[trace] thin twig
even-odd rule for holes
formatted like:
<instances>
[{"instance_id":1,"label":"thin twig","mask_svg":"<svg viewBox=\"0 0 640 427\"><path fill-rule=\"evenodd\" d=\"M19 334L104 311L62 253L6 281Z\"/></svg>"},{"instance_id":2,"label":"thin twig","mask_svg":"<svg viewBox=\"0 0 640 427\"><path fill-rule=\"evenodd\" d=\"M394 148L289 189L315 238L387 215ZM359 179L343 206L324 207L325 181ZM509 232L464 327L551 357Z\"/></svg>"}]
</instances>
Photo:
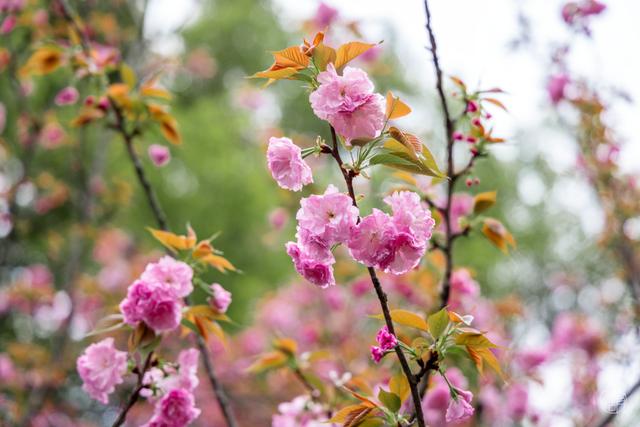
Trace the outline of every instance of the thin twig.
<instances>
[{"instance_id":1,"label":"thin twig","mask_svg":"<svg viewBox=\"0 0 640 427\"><path fill-rule=\"evenodd\" d=\"M425 427L424 417L423 415L420 396L417 387L417 381L400 346L396 346L395 351L400 363L402 370L408 381L412 396L414 406L417 417L418 426ZM337 136L334 127L330 126L333 145L331 154L338 165L344 178L348 191L354 206L358 206L353 187L353 180L356 175L351 169L347 169L342 161L339 151ZM375 270L373 267L368 267L367 270L381 306L386 326L391 334L396 335L387 300L387 296L382 287Z\"/></svg>"},{"instance_id":2,"label":"thin twig","mask_svg":"<svg viewBox=\"0 0 640 427\"><path fill-rule=\"evenodd\" d=\"M607 427L614 419L618 415L622 408L624 404L634 393L640 389L640 379L638 379L636 383L624 394L622 398L614 407L610 408L610 413L606 416L598 423L594 426L599 427Z\"/></svg>"},{"instance_id":3,"label":"thin twig","mask_svg":"<svg viewBox=\"0 0 640 427\"><path fill-rule=\"evenodd\" d=\"M121 410L118 416L112 425L112 427L118 427L122 425L125 421L129 410L133 407L140 397L140 393L144 386L143 382L145 374L150 367L154 352L152 350L148 355L141 370L139 368L137 371L138 380L137 381L136 387L130 396L126 403Z\"/></svg>"},{"instance_id":4,"label":"thin twig","mask_svg":"<svg viewBox=\"0 0 640 427\"><path fill-rule=\"evenodd\" d=\"M297 366L292 369L292 371L296 377L310 394L313 400L317 400L320 396L320 391L314 386L311 383L302 371L298 366Z\"/></svg>"},{"instance_id":5,"label":"thin twig","mask_svg":"<svg viewBox=\"0 0 640 427\"><path fill-rule=\"evenodd\" d=\"M110 100L111 106L114 112L116 120L115 126L117 130L123 138L128 155L135 170L136 175L146 197L149 206L157 223L159 228L165 231L169 230L167 219L151 184L146 175L140 159L137 154L133 145L133 141L137 133L133 132L127 131L123 114L116 102ZM217 378L211 360L208 348L203 338L197 334L197 345L201 354L206 373L221 411L228 427L237 427L237 422L230 406L229 400L221 384Z\"/></svg>"}]
</instances>

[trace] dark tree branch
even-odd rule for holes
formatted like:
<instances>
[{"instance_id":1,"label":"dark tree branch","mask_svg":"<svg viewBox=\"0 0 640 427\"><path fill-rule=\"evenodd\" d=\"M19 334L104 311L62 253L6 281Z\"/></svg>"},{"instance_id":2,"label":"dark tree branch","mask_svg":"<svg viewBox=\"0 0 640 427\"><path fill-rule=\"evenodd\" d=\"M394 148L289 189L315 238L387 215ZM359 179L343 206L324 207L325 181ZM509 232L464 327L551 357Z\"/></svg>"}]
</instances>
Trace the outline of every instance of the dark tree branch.
<instances>
[{"instance_id":1,"label":"dark tree branch","mask_svg":"<svg viewBox=\"0 0 640 427\"><path fill-rule=\"evenodd\" d=\"M424 417L422 410L420 395L417 388L418 383L400 346L396 346L394 349L400 363L402 370L408 381L410 388L418 424L419 427L425 427ZM356 175L352 170L346 168L340 156L337 137L334 127L330 126L333 145L331 153L339 167L343 176L350 196L354 206L358 206L353 187L353 180ZM386 326L391 334L396 335L387 300L387 296L382 287L374 268L368 266L367 270L381 306Z\"/></svg>"},{"instance_id":2,"label":"dark tree branch","mask_svg":"<svg viewBox=\"0 0 640 427\"><path fill-rule=\"evenodd\" d=\"M445 269L440 297L441 301L441 307L447 307L450 293L450 283L453 266L453 238L452 226L450 222L451 204L454 189L457 179L464 173L468 172L467 168L457 175L454 169L454 140L453 135L455 124L449 109L444 91L442 75L443 75L437 52L437 45L433 29L432 28L431 15L428 4L428 0L424 0L424 6L427 20L426 27L430 42L430 49L435 69L436 77L436 87L442 108L443 112L447 146L446 145L447 161L447 175L449 179L447 186L447 190L446 203L443 209L446 239L446 243L443 247L443 251L445 256ZM473 165L473 157L470 163L469 170Z\"/></svg>"},{"instance_id":3,"label":"dark tree branch","mask_svg":"<svg viewBox=\"0 0 640 427\"><path fill-rule=\"evenodd\" d=\"M640 379L638 379L636 383L629 389L615 406L611 408L610 413L606 416L599 422L594 426L599 427L607 427L614 419L618 415L622 408L626 400L627 400L636 392L640 389Z\"/></svg>"},{"instance_id":4,"label":"dark tree branch","mask_svg":"<svg viewBox=\"0 0 640 427\"><path fill-rule=\"evenodd\" d=\"M143 382L146 371L150 368L152 359L154 354L152 350L148 355L143 365L142 369L136 369L137 374L138 378L137 382L136 387L123 407L120 412L113 424L112 427L118 427L122 425L125 421L129 410L133 407L140 397L140 393L144 386Z\"/></svg>"},{"instance_id":5,"label":"dark tree branch","mask_svg":"<svg viewBox=\"0 0 640 427\"><path fill-rule=\"evenodd\" d=\"M133 141L137 133L136 131L127 131L123 114L118 105L114 101L110 99L110 103L115 115L116 120L115 127L122 137L130 159L136 173L136 175L145 195L149 206L157 223L159 228L165 231L169 230L167 219L159 203L158 199L152 186L146 175L140 159L137 154L133 145ZM202 357L204 367L212 389L215 395L219 407L224 417L228 427L237 427L237 422L230 405L229 400L224 389L216 376L207 345L203 338L198 333L197 338L197 345Z\"/></svg>"}]
</instances>

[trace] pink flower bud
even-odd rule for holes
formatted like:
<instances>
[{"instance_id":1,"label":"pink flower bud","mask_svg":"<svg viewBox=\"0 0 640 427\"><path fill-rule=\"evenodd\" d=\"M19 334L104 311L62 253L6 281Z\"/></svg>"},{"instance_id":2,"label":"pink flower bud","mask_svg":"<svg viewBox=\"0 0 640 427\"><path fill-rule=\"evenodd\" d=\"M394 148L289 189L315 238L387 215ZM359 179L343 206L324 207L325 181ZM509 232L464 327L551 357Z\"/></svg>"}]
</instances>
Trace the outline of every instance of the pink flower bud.
<instances>
[{"instance_id":1,"label":"pink flower bud","mask_svg":"<svg viewBox=\"0 0 640 427\"><path fill-rule=\"evenodd\" d=\"M76 103L79 97L79 94L76 88L71 86L69 86L62 89L56 96L54 100L55 104L59 106L71 105Z\"/></svg>"},{"instance_id":2,"label":"pink flower bud","mask_svg":"<svg viewBox=\"0 0 640 427\"><path fill-rule=\"evenodd\" d=\"M17 23L17 19L15 15L8 15L4 20L0 26L0 34L7 34L11 32L13 30Z\"/></svg>"},{"instance_id":3,"label":"pink flower bud","mask_svg":"<svg viewBox=\"0 0 640 427\"><path fill-rule=\"evenodd\" d=\"M471 187L473 184L473 182L471 178L467 178L465 182L465 183L467 187Z\"/></svg>"},{"instance_id":4,"label":"pink flower bud","mask_svg":"<svg viewBox=\"0 0 640 427\"><path fill-rule=\"evenodd\" d=\"M466 112L469 113L474 113L478 111L478 105L475 101L471 100L467 102Z\"/></svg>"},{"instance_id":5,"label":"pink flower bud","mask_svg":"<svg viewBox=\"0 0 640 427\"><path fill-rule=\"evenodd\" d=\"M223 288L220 284L216 283L211 285L211 289L213 293L212 297L210 299L210 303L217 311L221 313L225 313L232 301L232 294L228 291Z\"/></svg>"},{"instance_id":6,"label":"pink flower bud","mask_svg":"<svg viewBox=\"0 0 640 427\"><path fill-rule=\"evenodd\" d=\"M477 117L472 120L472 124L477 127L479 127L481 126L481 122L480 118Z\"/></svg>"},{"instance_id":7,"label":"pink flower bud","mask_svg":"<svg viewBox=\"0 0 640 427\"><path fill-rule=\"evenodd\" d=\"M376 346L372 346L370 350L371 352L372 359L373 359L375 363L379 363L384 356L384 352L381 348Z\"/></svg>"},{"instance_id":8,"label":"pink flower bud","mask_svg":"<svg viewBox=\"0 0 640 427\"><path fill-rule=\"evenodd\" d=\"M453 139L457 141L462 141L464 139L464 135L461 133L463 132L455 131L452 136L453 136Z\"/></svg>"},{"instance_id":9,"label":"pink flower bud","mask_svg":"<svg viewBox=\"0 0 640 427\"><path fill-rule=\"evenodd\" d=\"M109 101L107 97L101 97L99 101L98 102L98 108L104 111L108 110L109 106Z\"/></svg>"},{"instance_id":10,"label":"pink flower bud","mask_svg":"<svg viewBox=\"0 0 640 427\"><path fill-rule=\"evenodd\" d=\"M386 325L379 330L376 339L381 349L385 351L394 349L398 344L397 338L392 334L391 334L388 329Z\"/></svg>"},{"instance_id":11,"label":"pink flower bud","mask_svg":"<svg viewBox=\"0 0 640 427\"><path fill-rule=\"evenodd\" d=\"M90 95L85 98L84 103L85 106L91 106L95 103L95 99L94 96Z\"/></svg>"},{"instance_id":12,"label":"pink flower bud","mask_svg":"<svg viewBox=\"0 0 640 427\"><path fill-rule=\"evenodd\" d=\"M164 166L170 161L171 157L170 152L168 148L162 145L156 144L151 144L148 149L148 153L149 157L155 166L160 167Z\"/></svg>"},{"instance_id":13,"label":"pink flower bud","mask_svg":"<svg viewBox=\"0 0 640 427\"><path fill-rule=\"evenodd\" d=\"M467 136L466 139L466 141L472 144L475 144L477 142L477 138L476 138L472 136Z\"/></svg>"}]
</instances>

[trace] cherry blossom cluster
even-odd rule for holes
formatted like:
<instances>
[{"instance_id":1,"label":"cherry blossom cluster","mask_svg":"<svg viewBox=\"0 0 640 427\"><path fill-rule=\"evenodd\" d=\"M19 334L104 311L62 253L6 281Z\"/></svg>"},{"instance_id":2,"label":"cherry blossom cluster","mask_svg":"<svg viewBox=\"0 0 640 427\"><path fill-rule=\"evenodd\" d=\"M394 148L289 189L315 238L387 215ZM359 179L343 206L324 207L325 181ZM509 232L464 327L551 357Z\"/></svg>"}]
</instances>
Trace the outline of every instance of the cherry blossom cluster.
<instances>
[{"instance_id":1,"label":"cherry blossom cluster","mask_svg":"<svg viewBox=\"0 0 640 427\"><path fill-rule=\"evenodd\" d=\"M177 359L177 364L166 363L161 367L153 367L145 373L143 380L144 389L140 391L142 395L155 402L153 417L143 426L148 427L173 426L186 426L199 416L200 410L195 407L195 400L193 393L198 385L199 381L197 373L199 354L198 350L191 348L180 352Z\"/></svg>"},{"instance_id":2,"label":"cherry blossom cluster","mask_svg":"<svg viewBox=\"0 0 640 427\"><path fill-rule=\"evenodd\" d=\"M157 333L175 330L180 324L183 299L193 291L192 281L194 272L190 266L169 256L165 256L155 263L148 264L141 276L129 287L126 298L120 303L120 309L127 324L136 327L141 321Z\"/></svg>"},{"instance_id":3,"label":"cherry blossom cluster","mask_svg":"<svg viewBox=\"0 0 640 427\"><path fill-rule=\"evenodd\" d=\"M402 274L416 267L426 250L435 223L429 210L424 207L416 193L406 191L394 193L383 200L391 207L393 215L388 214L376 209L369 215L360 220L357 209L348 195L339 192L334 186L329 186L323 195L314 195L301 199L301 207L297 214L297 241L287 243L287 252L291 257L298 273L314 284L324 288L335 284L332 265L336 262L331 250L335 245L346 244L352 257L368 267L373 267L395 274Z\"/></svg>"}]
</instances>

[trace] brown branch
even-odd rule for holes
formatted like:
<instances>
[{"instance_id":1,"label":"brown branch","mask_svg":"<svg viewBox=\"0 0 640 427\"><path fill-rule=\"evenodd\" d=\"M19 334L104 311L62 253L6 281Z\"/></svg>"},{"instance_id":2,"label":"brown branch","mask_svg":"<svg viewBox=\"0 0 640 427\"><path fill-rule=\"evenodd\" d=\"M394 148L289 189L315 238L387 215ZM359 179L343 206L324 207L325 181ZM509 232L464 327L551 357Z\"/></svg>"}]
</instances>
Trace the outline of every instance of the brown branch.
<instances>
[{"instance_id":1,"label":"brown branch","mask_svg":"<svg viewBox=\"0 0 640 427\"><path fill-rule=\"evenodd\" d=\"M614 419L618 415L622 408L626 400L628 400L636 391L640 390L640 379L638 379L636 383L626 392L620 400L614 407L610 408L610 413L606 416L599 422L594 427L607 427Z\"/></svg>"},{"instance_id":2,"label":"brown branch","mask_svg":"<svg viewBox=\"0 0 640 427\"><path fill-rule=\"evenodd\" d=\"M400 346L396 346L394 349L400 363L402 370L408 381L410 388L418 424L421 427L425 427L424 417L423 415L420 396L417 387L417 381ZM333 145L331 153L330 153L338 165L344 178L348 191L354 206L358 206L353 187L353 178L357 175L351 170L346 168L340 156L337 137L334 127L330 126ZM386 326L391 334L395 335L395 332L387 300L387 296L382 287L375 270L373 267L367 267L368 272L382 310Z\"/></svg>"},{"instance_id":3,"label":"brown branch","mask_svg":"<svg viewBox=\"0 0 640 427\"><path fill-rule=\"evenodd\" d=\"M310 394L310 395L313 400L317 400L320 396L320 391L315 387L311 383L298 366L295 366L292 371L296 377Z\"/></svg>"},{"instance_id":4,"label":"brown branch","mask_svg":"<svg viewBox=\"0 0 640 427\"><path fill-rule=\"evenodd\" d=\"M165 231L169 230L167 219L151 184L146 175L140 159L137 154L133 145L133 141L138 132L134 131L127 131L123 114L116 102L110 99L110 103L115 115L116 120L115 127L122 137L130 159L136 173L136 175L145 195L149 206L157 223L159 228ZM212 389L215 395L219 407L224 417L228 427L237 427L237 422L230 406L229 400L224 389L216 376L207 345L203 338L198 333L197 338L197 345L202 357L204 367Z\"/></svg>"},{"instance_id":5,"label":"brown branch","mask_svg":"<svg viewBox=\"0 0 640 427\"><path fill-rule=\"evenodd\" d=\"M444 91L442 77L443 73L440 64L437 52L437 45L431 22L431 15L427 0L423 0L427 19L426 28L429 36L431 52L436 74L436 87L443 111L447 145L446 149L447 155L447 175L449 178L447 189L446 203L444 207L444 218L446 241L443 250L445 257L445 270L441 293L441 307L447 306L450 293L450 281L453 268L453 251L452 228L450 223L451 203L455 184L460 175L456 175L454 168L454 142L453 133L455 124L449 109Z\"/></svg>"},{"instance_id":6,"label":"brown branch","mask_svg":"<svg viewBox=\"0 0 640 427\"><path fill-rule=\"evenodd\" d=\"M148 355L141 370L136 368L138 378L137 382L136 387L123 407L120 412L113 424L112 427L118 427L122 425L125 421L129 410L133 407L140 397L140 393L144 386L143 382L145 374L150 367L153 356L153 350Z\"/></svg>"}]
</instances>

